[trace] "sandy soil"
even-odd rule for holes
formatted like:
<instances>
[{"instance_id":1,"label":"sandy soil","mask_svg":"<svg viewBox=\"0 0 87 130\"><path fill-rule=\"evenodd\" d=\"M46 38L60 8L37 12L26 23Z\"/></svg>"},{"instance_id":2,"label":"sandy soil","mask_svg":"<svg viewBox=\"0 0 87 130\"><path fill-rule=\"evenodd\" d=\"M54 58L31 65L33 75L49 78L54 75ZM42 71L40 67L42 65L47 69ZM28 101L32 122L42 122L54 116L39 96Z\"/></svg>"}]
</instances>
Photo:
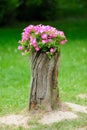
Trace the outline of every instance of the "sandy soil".
<instances>
[{"instance_id":1,"label":"sandy soil","mask_svg":"<svg viewBox=\"0 0 87 130\"><path fill-rule=\"evenodd\" d=\"M67 105L74 111L78 112L87 113L87 107L85 106L83 106L76 104L66 102Z\"/></svg>"},{"instance_id":2,"label":"sandy soil","mask_svg":"<svg viewBox=\"0 0 87 130\"><path fill-rule=\"evenodd\" d=\"M77 95L77 98L86 99L87 99L87 94L83 93L85 94L81 94Z\"/></svg>"},{"instance_id":3,"label":"sandy soil","mask_svg":"<svg viewBox=\"0 0 87 130\"><path fill-rule=\"evenodd\" d=\"M27 128L28 126L27 122L29 119L29 117L22 115L17 115L13 114L11 115L0 117L0 123L2 124L9 125L22 126Z\"/></svg>"},{"instance_id":4,"label":"sandy soil","mask_svg":"<svg viewBox=\"0 0 87 130\"><path fill-rule=\"evenodd\" d=\"M68 111L64 112L60 111L52 111L54 112L49 112L49 113L44 115L40 121L40 123L44 124L48 124L61 121L61 120L66 119L76 119L77 117L77 115L73 113Z\"/></svg>"},{"instance_id":5,"label":"sandy soil","mask_svg":"<svg viewBox=\"0 0 87 130\"><path fill-rule=\"evenodd\" d=\"M65 119L70 119L68 120L73 119L75 119L79 117L76 115L76 111L77 112L87 113L87 108L86 106L82 106L75 104L67 102L65 103L67 106L68 107L72 110L58 111L57 110L55 111L47 112L43 114L43 117L42 115L39 121L38 119L38 122L44 124L48 124L61 121ZM15 114L10 115L6 116L0 117L0 124L9 125L22 126L26 128L30 126L28 124L27 122L32 119L32 116L28 114L29 115L25 115L21 113L17 115ZM84 130L83 128L82 130Z\"/></svg>"}]
</instances>

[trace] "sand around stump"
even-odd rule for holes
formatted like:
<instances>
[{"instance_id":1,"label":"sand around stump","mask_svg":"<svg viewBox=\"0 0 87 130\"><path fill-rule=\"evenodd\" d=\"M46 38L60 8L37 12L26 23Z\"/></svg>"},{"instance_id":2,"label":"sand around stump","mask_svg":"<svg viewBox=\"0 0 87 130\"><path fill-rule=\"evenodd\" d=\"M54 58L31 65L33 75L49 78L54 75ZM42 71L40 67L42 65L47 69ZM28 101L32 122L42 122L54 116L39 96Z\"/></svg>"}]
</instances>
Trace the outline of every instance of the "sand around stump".
<instances>
[{"instance_id":1,"label":"sand around stump","mask_svg":"<svg viewBox=\"0 0 87 130\"><path fill-rule=\"evenodd\" d=\"M61 120L68 119L73 119L78 118L76 117L78 116L73 113L68 111L64 112L60 111L54 111L52 112L47 113L49 114L44 115L42 119L39 121L43 124L48 124L61 121Z\"/></svg>"},{"instance_id":2,"label":"sand around stump","mask_svg":"<svg viewBox=\"0 0 87 130\"><path fill-rule=\"evenodd\" d=\"M86 106L82 106L80 105L67 102L65 103L74 111L85 113L87 113L87 107Z\"/></svg>"},{"instance_id":3,"label":"sand around stump","mask_svg":"<svg viewBox=\"0 0 87 130\"><path fill-rule=\"evenodd\" d=\"M86 99L87 99L87 94L81 94L77 95L77 98Z\"/></svg>"},{"instance_id":4,"label":"sand around stump","mask_svg":"<svg viewBox=\"0 0 87 130\"><path fill-rule=\"evenodd\" d=\"M28 127L27 122L29 119L29 117L21 115L17 115L13 114L14 115L11 115L0 117L0 123L7 125L14 125L19 126Z\"/></svg>"},{"instance_id":5,"label":"sand around stump","mask_svg":"<svg viewBox=\"0 0 87 130\"><path fill-rule=\"evenodd\" d=\"M81 106L76 104L70 103L66 103L68 102L64 103L69 107L70 107L71 111L70 110L66 111L57 111L57 110L55 111L47 112L41 115L40 120L39 118L37 122L41 123L42 124L50 124L55 122L59 122L65 119L70 119L68 120L73 119L75 119L79 117L76 115L76 111L77 112L87 113L87 107L85 106ZM10 125L8 126L13 125L18 126L22 126L26 128L29 127L29 123L27 123L33 119L33 115L25 115L21 113L21 114L16 115L16 114L9 115L7 116L0 117L0 124L3 125ZM38 115L37 113L36 117Z\"/></svg>"},{"instance_id":6,"label":"sand around stump","mask_svg":"<svg viewBox=\"0 0 87 130\"><path fill-rule=\"evenodd\" d=\"M87 130L87 126L86 126L82 128L77 129L80 130Z\"/></svg>"}]
</instances>

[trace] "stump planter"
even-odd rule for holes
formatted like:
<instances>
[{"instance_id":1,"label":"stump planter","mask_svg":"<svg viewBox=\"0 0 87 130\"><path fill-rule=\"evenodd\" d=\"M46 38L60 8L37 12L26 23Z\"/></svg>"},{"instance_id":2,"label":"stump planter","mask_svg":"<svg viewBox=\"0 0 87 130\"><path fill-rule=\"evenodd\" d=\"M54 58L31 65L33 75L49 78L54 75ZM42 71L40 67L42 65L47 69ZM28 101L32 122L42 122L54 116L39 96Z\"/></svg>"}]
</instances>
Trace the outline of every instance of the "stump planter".
<instances>
[{"instance_id":1,"label":"stump planter","mask_svg":"<svg viewBox=\"0 0 87 130\"><path fill-rule=\"evenodd\" d=\"M59 55L60 54L56 53L55 54L50 60L48 57L46 54L47 53L40 53L36 52L32 54L30 58L31 66L31 78L30 91L29 106L29 110L34 109L42 108L43 109L48 110L52 110L56 108L57 108L60 103L59 97L58 80L57 81L58 77L59 60Z\"/></svg>"},{"instance_id":2,"label":"stump planter","mask_svg":"<svg viewBox=\"0 0 87 130\"><path fill-rule=\"evenodd\" d=\"M30 91L29 106L29 110L42 108L46 110L52 110L61 106L59 98L59 92L57 78L58 78L59 60L60 55L59 54L61 46L61 44L63 44L68 41L67 40L65 36L63 31L60 31L55 28L48 25L47 26L40 24L38 25L30 25L25 28L24 29L22 33L22 38L19 42L18 50L21 50L23 55L28 54L30 54L31 68L31 80Z\"/></svg>"}]
</instances>

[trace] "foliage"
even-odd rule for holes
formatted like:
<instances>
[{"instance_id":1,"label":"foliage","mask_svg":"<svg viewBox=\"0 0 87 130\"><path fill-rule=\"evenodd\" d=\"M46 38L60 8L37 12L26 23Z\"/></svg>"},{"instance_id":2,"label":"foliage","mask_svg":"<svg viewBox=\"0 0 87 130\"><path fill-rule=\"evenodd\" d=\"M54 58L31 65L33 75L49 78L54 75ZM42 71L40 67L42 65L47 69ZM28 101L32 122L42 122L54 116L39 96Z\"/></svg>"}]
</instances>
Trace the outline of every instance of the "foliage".
<instances>
[{"instance_id":1,"label":"foliage","mask_svg":"<svg viewBox=\"0 0 87 130\"><path fill-rule=\"evenodd\" d=\"M59 50L60 48L60 44L64 44L67 41L65 36L63 32L58 30L57 29L52 27L48 25L46 26L42 25L38 25L34 26L33 25L29 25L29 26L25 28L22 34L22 40L18 42L22 45L17 47L19 48L17 49L22 50L23 53L21 54L32 53L36 51L37 52L42 52L42 53L44 52L45 53L50 57L57 52L61 51Z\"/></svg>"},{"instance_id":2,"label":"foliage","mask_svg":"<svg viewBox=\"0 0 87 130\"><path fill-rule=\"evenodd\" d=\"M56 19L57 11L58 7L57 0L49 0L51 1L45 0L25 0L27 1L22 1L18 8L18 19L22 21L24 21L31 20L29 21L34 20L51 20ZM23 10L23 11L21 14L21 10Z\"/></svg>"},{"instance_id":3,"label":"foliage","mask_svg":"<svg viewBox=\"0 0 87 130\"><path fill-rule=\"evenodd\" d=\"M66 17L64 16L69 17L78 17L76 16L81 17L82 17L86 16L87 8L87 4L86 0L81 1L83 0L71 0L73 1L67 0L59 0L58 3L59 3L60 13L61 16L59 17L63 16L61 17Z\"/></svg>"},{"instance_id":4,"label":"foliage","mask_svg":"<svg viewBox=\"0 0 87 130\"><path fill-rule=\"evenodd\" d=\"M58 1L56 0L42 0L42 3L36 8L35 12L34 12L36 16L38 15L38 19L43 20L55 20L57 18L59 5L58 6ZM36 11L37 13L37 14L35 13Z\"/></svg>"},{"instance_id":5,"label":"foliage","mask_svg":"<svg viewBox=\"0 0 87 130\"><path fill-rule=\"evenodd\" d=\"M67 0L0 0L0 25L5 24L9 25L8 24L12 23L17 20L22 21L31 21L35 20L33 21L44 20L42 21L47 20L53 20L51 21L58 19L68 17L72 17L70 16L77 17L77 16L84 17L82 16L86 17L87 15L86 16L87 8L87 1L85 0L71 0L73 1Z\"/></svg>"},{"instance_id":6,"label":"foliage","mask_svg":"<svg viewBox=\"0 0 87 130\"><path fill-rule=\"evenodd\" d=\"M33 5L31 6L36 5L40 5L42 2L42 0L32 0L34 1L30 0L27 0L26 3L26 5Z\"/></svg>"},{"instance_id":7,"label":"foliage","mask_svg":"<svg viewBox=\"0 0 87 130\"><path fill-rule=\"evenodd\" d=\"M15 19L16 15L16 11L15 11L18 6L18 0L0 0L0 24L8 24L8 23L13 21Z\"/></svg>"}]
</instances>

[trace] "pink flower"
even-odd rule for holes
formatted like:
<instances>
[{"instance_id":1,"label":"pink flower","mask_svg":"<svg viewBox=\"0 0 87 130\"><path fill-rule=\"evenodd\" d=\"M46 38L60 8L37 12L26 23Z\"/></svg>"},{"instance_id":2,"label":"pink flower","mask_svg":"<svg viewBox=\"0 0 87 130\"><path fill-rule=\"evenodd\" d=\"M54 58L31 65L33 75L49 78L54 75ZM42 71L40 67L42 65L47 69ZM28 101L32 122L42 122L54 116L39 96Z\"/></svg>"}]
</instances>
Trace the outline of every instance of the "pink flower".
<instances>
[{"instance_id":1,"label":"pink flower","mask_svg":"<svg viewBox=\"0 0 87 130\"><path fill-rule=\"evenodd\" d=\"M31 47L33 44L31 41L30 43Z\"/></svg>"},{"instance_id":2,"label":"pink flower","mask_svg":"<svg viewBox=\"0 0 87 130\"><path fill-rule=\"evenodd\" d=\"M35 50L38 51L41 49L39 47L35 47Z\"/></svg>"},{"instance_id":3,"label":"pink flower","mask_svg":"<svg viewBox=\"0 0 87 130\"><path fill-rule=\"evenodd\" d=\"M50 52L53 53L54 52L54 48L50 48Z\"/></svg>"},{"instance_id":4,"label":"pink flower","mask_svg":"<svg viewBox=\"0 0 87 130\"><path fill-rule=\"evenodd\" d=\"M36 44L36 38L35 38L32 40L33 44Z\"/></svg>"},{"instance_id":5,"label":"pink flower","mask_svg":"<svg viewBox=\"0 0 87 130\"><path fill-rule=\"evenodd\" d=\"M35 44L33 44L33 47L37 47L37 45Z\"/></svg>"},{"instance_id":6,"label":"pink flower","mask_svg":"<svg viewBox=\"0 0 87 130\"><path fill-rule=\"evenodd\" d=\"M44 32L42 28L39 32L42 33Z\"/></svg>"},{"instance_id":7,"label":"pink flower","mask_svg":"<svg viewBox=\"0 0 87 130\"><path fill-rule=\"evenodd\" d=\"M34 40L33 39L31 35L30 37L30 41Z\"/></svg>"},{"instance_id":8,"label":"pink flower","mask_svg":"<svg viewBox=\"0 0 87 130\"><path fill-rule=\"evenodd\" d=\"M63 44L68 41L66 40L64 40L59 43L61 44Z\"/></svg>"},{"instance_id":9,"label":"pink flower","mask_svg":"<svg viewBox=\"0 0 87 130\"><path fill-rule=\"evenodd\" d=\"M18 50L22 50L23 49L22 46L18 46Z\"/></svg>"},{"instance_id":10,"label":"pink flower","mask_svg":"<svg viewBox=\"0 0 87 130\"><path fill-rule=\"evenodd\" d=\"M48 42L48 39L44 40L42 40L43 45L44 44Z\"/></svg>"},{"instance_id":11,"label":"pink flower","mask_svg":"<svg viewBox=\"0 0 87 130\"><path fill-rule=\"evenodd\" d=\"M64 36L64 32L62 31L58 31L56 32L62 36Z\"/></svg>"},{"instance_id":12,"label":"pink flower","mask_svg":"<svg viewBox=\"0 0 87 130\"><path fill-rule=\"evenodd\" d=\"M38 25L30 25L23 30L22 35L22 39L19 41L20 45L19 47L18 45L18 50L22 50L25 55L27 51L32 52L33 52L33 49L36 53L37 52L40 50L42 53L44 49L45 53L51 54L51 55L56 52L59 44L64 44L67 41L63 31L60 31L55 28L48 25L47 26L40 24ZM39 47L40 45L40 49ZM62 39L64 40L61 40ZM60 40L60 43L59 42Z\"/></svg>"},{"instance_id":13,"label":"pink flower","mask_svg":"<svg viewBox=\"0 0 87 130\"><path fill-rule=\"evenodd\" d=\"M25 32L23 32L22 35L22 41L27 40L28 40L28 34Z\"/></svg>"},{"instance_id":14,"label":"pink flower","mask_svg":"<svg viewBox=\"0 0 87 130\"><path fill-rule=\"evenodd\" d=\"M53 34L49 34L49 37L52 38L53 38Z\"/></svg>"},{"instance_id":15,"label":"pink flower","mask_svg":"<svg viewBox=\"0 0 87 130\"><path fill-rule=\"evenodd\" d=\"M34 38L30 37L30 45L34 46L35 48L36 44L36 38L32 39Z\"/></svg>"},{"instance_id":16,"label":"pink flower","mask_svg":"<svg viewBox=\"0 0 87 130\"><path fill-rule=\"evenodd\" d=\"M41 37L43 39L47 39L47 34L42 34Z\"/></svg>"}]
</instances>

